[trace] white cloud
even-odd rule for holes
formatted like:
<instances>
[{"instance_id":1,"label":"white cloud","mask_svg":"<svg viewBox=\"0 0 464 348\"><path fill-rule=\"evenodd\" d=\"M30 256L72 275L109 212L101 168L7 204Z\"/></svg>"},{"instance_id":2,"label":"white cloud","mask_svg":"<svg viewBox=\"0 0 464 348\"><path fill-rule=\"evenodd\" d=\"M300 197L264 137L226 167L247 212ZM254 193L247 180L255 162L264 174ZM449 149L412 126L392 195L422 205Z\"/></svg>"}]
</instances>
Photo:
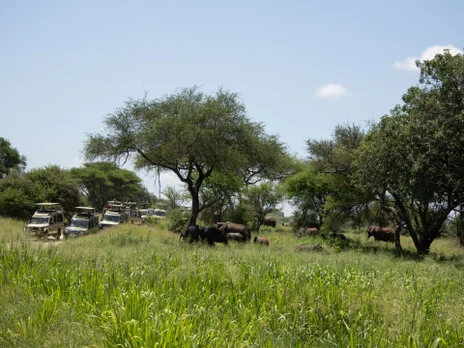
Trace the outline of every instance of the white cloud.
<instances>
[{"instance_id":1,"label":"white cloud","mask_svg":"<svg viewBox=\"0 0 464 348\"><path fill-rule=\"evenodd\" d=\"M393 67L397 69L411 71L416 71L420 70L416 66L415 61L418 60L424 61L425 60L430 60L434 58L436 54L440 54L444 52L444 50L448 50L453 56L459 53L463 54L462 50L457 48L452 45L441 46L436 44L435 46L431 46L425 49L422 53L420 57L408 57L402 61L398 61L393 63Z\"/></svg>"},{"instance_id":2,"label":"white cloud","mask_svg":"<svg viewBox=\"0 0 464 348\"><path fill-rule=\"evenodd\" d=\"M332 98L341 97L347 95L347 89L341 84L334 83L330 83L318 88L316 91L317 96L321 97L322 98Z\"/></svg>"}]
</instances>

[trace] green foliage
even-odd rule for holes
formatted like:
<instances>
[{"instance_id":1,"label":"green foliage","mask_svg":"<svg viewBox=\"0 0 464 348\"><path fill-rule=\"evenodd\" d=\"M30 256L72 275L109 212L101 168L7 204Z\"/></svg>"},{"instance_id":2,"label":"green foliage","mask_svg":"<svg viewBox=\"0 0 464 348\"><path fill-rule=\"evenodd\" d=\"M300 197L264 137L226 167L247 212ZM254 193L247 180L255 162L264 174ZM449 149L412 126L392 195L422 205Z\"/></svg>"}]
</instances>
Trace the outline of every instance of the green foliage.
<instances>
[{"instance_id":1,"label":"green foliage","mask_svg":"<svg viewBox=\"0 0 464 348\"><path fill-rule=\"evenodd\" d=\"M26 165L26 158L20 154L16 149L12 147L9 141L2 137L0 137L0 180L6 176L13 170L17 170L22 173Z\"/></svg>"},{"instance_id":2,"label":"green foliage","mask_svg":"<svg viewBox=\"0 0 464 348\"><path fill-rule=\"evenodd\" d=\"M72 168L70 171L73 177L79 184L80 189L84 194L89 204L99 209L103 208L106 202L115 198L120 201L127 202L142 202L150 204L155 202L156 198L152 195L143 187L141 179L132 171L120 168L115 164L107 162L96 162L94 163L87 163L79 168Z\"/></svg>"},{"instance_id":3,"label":"green foliage","mask_svg":"<svg viewBox=\"0 0 464 348\"><path fill-rule=\"evenodd\" d=\"M294 219L295 224L297 228L311 225L320 226L323 222L324 207L328 197L334 192L334 186L332 182L332 176L319 172L315 169L313 164L310 162L303 165L302 170L287 179L283 186L288 196L296 208Z\"/></svg>"},{"instance_id":4,"label":"green foliage","mask_svg":"<svg viewBox=\"0 0 464 348\"><path fill-rule=\"evenodd\" d=\"M168 221L167 227L169 231L179 233L183 232L188 225L188 218L185 212L180 211L182 210L176 209L172 209L174 210L170 210L166 216L166 218Z\"/></svg>"},{"instance_id":5,"label":"green foliage","mask_svg":"<svg viewBox=\"0 0 464 348\"><path fill-rule=\"evenodd\" d=\"M12 173L0 181L0 215L6 217L12 217L21 219L25 219L29 218L34 209L35 205L40 199L40 191L38 185L33 182L33 181L18 173Z\"/></svg>"},{"instance_id":6,"label":"green foliage","mask_svg":"<svg viewBox=\"0 0 464 348\"><path fill-rule=\"evenodd\" d=\"M295 215L296 227L312 225L320 226L325 229L337 231L348 221L358 225L363 223L369 215L369 203L374 199L369 190L361 190L351 183L355 168L353 164L356 150L360 145L364 137L364 133L359 126L352 125L336 126L333 139L329 140L307 140L309 161L293 176L288 179L285 186L287 193L297 208Z\"/></svg>"},{"instance_id":7,"label":"green foliage","mask_svg":"<svg viewBox=\"0 0 464 348\"><path fill-rule=\"evenodd\" d=\"M168 186L163 192L164 195L167 199L167 204L166 209L169 210L179 209L180 208L187 197L181 192L180 192L173 187L172 186Z\"/></svg>"},{"instance_id":8,"label":"green foliage","mask_svg":"<svg viewBox=\"0 0 464 348\"><path fill-rule=\"evenodd\" d=\"M33 212L35 207L35 203L42 202L52 202L59 203L62 208L67 212L72 212L75 206L81 205L82 199L79 192L78 186L71 176L69 171L62 169L57 166L49 166L41 169L35 169L29 172L23 174L17 173L12 173L2 180L0 180L0 215L24 219L30 216Z\"/></svg>"},{"instance_id":9,"label":"green foliage","mask_svg":"<svg viewBox=\"0 0 464 348\"><path fill-rule=\"evenodd\" d=\"M221 221L231 221L237 223L248 225L249 221L252 221L251 209L245 202L244 200L238 199L236 203L228 209L226 213L222 216Z\"/></svg>"},{"instance_id":10,"label":"green foliage","mask_svg":"<svg viewBox=\"0 0 464 348\"><path fill-rule=\"evenodd\" d=\"M219 172L214 172L211 176L206 179L200 191L200 200L202 204L202 208L201 219L203 222L213 224L215 219L223 221L227 213L233 210L239 199L239 196L244 186L243 180L236 176L224 174Z\"/></svg>"},{"instance_id":11,"label":"green foliage","mask_svg":"<svg viewBox=\"0 0 464 348\"><path fill-rule=\"evenodd\" d=\"M261 225L263 224L265 216L274 211L283 198L283 194L276 186L276 185L270 182L266 182L259 185L250 186L246 188L242 197L245 203L250 208L251 222L251 226L252 230L258 231Z\"/></svg>"},{"instance_id":12,"label":"green foliage","mask_svg":"<svg viewBox=\"0 0 464 348\"><path fill-rule=\"evenodd\" d=\"M68 214L73 211L75 207L81 205L82 200L77 183L75 181L68 170L62 169L57 166L52 165L39 169L34 169L25 174L26 179L29 179L37 185L39 193L39 197L37 197L37 202L52 202L59 203L63 210Z\"/></svg>"}]
</instances>

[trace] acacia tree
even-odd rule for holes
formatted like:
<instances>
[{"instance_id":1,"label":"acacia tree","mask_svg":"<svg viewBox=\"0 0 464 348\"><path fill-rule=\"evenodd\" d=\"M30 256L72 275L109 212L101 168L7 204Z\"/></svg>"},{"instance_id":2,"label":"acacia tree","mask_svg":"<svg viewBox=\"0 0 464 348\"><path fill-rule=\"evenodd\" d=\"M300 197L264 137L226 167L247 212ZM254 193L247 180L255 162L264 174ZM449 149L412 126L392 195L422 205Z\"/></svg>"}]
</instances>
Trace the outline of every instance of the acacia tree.
<instances>
[{"instance_id":1,"label":"acacia tree","mask_svg":"<svg viewBox=\"0 0 464 348\"><path fill-rule=\"evenodd\" d=\"M134 164L137 169L173 172L185 185L192 199L192 213L189 224L195 224L200 210L200 190L205 180L216 171L240 177L247 182L254 182L265 177L277 177L285 171L288 158L285 148L275 136L266 135L261 124L252 122L247 118L244 105L240 101L237 94L218 89L215 95L206 95L193 87L168 96L150 101L146 99L126 101L125 106L106 117L105 122L107 129L106 134L91 134L85 144L84 152L87 159L93 160L99 158L116 160L127 159L130 154L134 154Z\"/></svg>"},{"instance_id":2,"label":"acacia tree","mask_svg":"<svg viewBox=\"0 0 464 348\"><path fill-rule=\"evenodd\" d=\"M91 205L101 210L109 200L116 199L122 201L138 201L152 203L157 198L150 194L142 184L142 180L132 171L120 168L113 163L107 162L95 162L93 163L86 163L81 167L77 168L73 168L69 171L78 183L81 191Z\"/></svg>"},{"instance_id":3,"label":"acacia tree","mask_svg":"<svg viewBox=\"0 0 464 348\"><path fill-rule=\"evenodd\" d=\"M369 133L357 156L357 181L360 187L377 192L377 197L386 211L409 232L419 254L428 254L431 244L440 234L440 230L450 213L464 202L464 56L460 54L453 56L448 51L428 61L416 63L420 70L420 77L418 86L411 87L403 97L404 104L393 109L390 116L385 116Z\"/></svg>"}]
</instances>

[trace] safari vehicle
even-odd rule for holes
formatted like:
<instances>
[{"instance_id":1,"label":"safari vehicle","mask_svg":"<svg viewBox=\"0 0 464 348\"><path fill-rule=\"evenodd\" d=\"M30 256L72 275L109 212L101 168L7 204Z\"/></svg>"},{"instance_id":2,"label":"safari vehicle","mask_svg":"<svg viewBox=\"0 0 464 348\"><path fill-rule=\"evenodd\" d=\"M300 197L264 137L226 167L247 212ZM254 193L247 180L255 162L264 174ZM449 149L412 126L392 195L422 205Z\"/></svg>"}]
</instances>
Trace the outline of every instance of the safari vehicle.
<instances>
[{"instance_id":1,"label":"safari vehicle","mask_svg":"<svg viewBox=\"0 0 464 348\"><path fill-rule=\"evenodd\" d=\"M125 202L123 203L126 207L126 211L129 215L130 223L139 225L140 224L143 222L141 218L140 213L138 208L139 204L136 202Z\"/></svg>"},{"instance_id":2,"label":"safari vehicle","mask_svg":"<svg viewBox=\"0 0 464 348\"><path fill-rule=\"evenodd\" d=\"M95 208L89 207L79 206L75 208L76 214L72 218L69 226L65 228L64 233L65 237L73 236L74 237L88 234L91 230L99 227L99 219L95 212Z\"/></svg>"},{"instance_id":3,"label":"safari vehicle","mask_svg":"<svg viewBox=\"0 0 464 348\"><path fill-rule=\"evenodd\" d=\"M117 201L113 200L107 202L107 206L103 215L103 217L99 224L100 229L101 228L115 226L129 221L129 214L126 210L126 206Z\"/></svg>"},{"instance_id":4,"label":"safari vehicle","mask_svg":"<svg viewBox=\"0 0 464 348\"><path fill-rule=\"evenodd\" d=\"M29 232L31 236L35 236L38 238L42 238L47 239L52 236L55 240L60 240L66 226L64 215L62 211L59 207L58 203L36 203L37 209L29 221L25 229Z\"/></svg>"},{"instance_id":5,"label":"safari vehicle","mask_svg":"<svg viewBox=\"0 0 464 348\"><path fill-rule=\"evenodd\" d=\"M158 218L163 218L165 217L167 213L166 210L160 209L154 209L154 216Z\"/></svg>"},{"instance_id":6,"label":"safari vehicle","mask_svg":"<svg viewBox=\"0 0 464 348\"><path fill-rule=\"evenodd\" d=\"M154 215L155 213L155 209L151 208L146 208L142 209L139 209L139 214L142 221L144 222L146 218Z\"/></svg>"}]
</instances>

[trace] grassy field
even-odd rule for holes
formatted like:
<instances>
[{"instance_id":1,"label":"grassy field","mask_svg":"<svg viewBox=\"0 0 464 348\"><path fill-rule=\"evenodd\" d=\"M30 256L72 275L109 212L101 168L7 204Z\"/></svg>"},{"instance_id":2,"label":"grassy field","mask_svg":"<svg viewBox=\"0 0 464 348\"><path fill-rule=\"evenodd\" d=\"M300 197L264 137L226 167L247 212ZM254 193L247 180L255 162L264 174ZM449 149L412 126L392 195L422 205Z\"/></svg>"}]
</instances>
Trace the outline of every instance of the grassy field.
<instances>
[{"instance_id":1,"label":"grassy field","mask_svg":"<svg viewBox=\"0 0 464 348\"><path fill-rule=\"evenodd\" d=\"M453 239L442 239L433 243L431 254L424 258L417 258L409 239L403 238L406 258L397 258L392 245L381 242L366 241L366 233L347 233L348 240L344 244L310 237L297 239L281 227L261 231L270 239L270 247L248 244L217 245L213 248L199 244L189 245L179 241L178 235L168 232L162 224L155 226L138 226L124 225L83 237L61 241L37 241L23 234L23 222L0 218L0 347L323 347L464 347L464 253ZM322 243L324 252L294 253L295 247L302 243Z\"/></svg>"}]
</instances>

